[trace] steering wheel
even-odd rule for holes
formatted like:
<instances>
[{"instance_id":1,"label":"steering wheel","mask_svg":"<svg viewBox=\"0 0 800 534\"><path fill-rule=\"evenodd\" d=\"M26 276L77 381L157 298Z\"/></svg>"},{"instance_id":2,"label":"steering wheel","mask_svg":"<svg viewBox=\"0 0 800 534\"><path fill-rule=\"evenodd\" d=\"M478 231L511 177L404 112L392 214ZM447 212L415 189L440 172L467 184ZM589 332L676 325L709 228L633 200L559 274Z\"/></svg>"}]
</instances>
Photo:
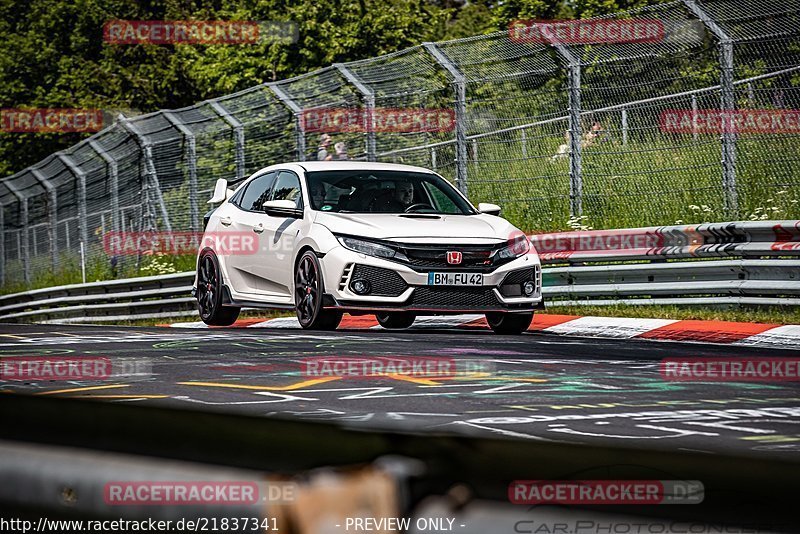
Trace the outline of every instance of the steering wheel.
<instances>
[{"instance_id":1,"label":"steering wheel","mask_svg":"<svg viewBox=\"0 0 800 534\"><path fill-rule=\"evenodd\" d=\"M416 209L417 208L428 208L434 211L435 211L435 208L431 205L427 203L421 202L419 203L415 203L405 208L404 213L408 213Z\"/></svg>"}]
</instances>

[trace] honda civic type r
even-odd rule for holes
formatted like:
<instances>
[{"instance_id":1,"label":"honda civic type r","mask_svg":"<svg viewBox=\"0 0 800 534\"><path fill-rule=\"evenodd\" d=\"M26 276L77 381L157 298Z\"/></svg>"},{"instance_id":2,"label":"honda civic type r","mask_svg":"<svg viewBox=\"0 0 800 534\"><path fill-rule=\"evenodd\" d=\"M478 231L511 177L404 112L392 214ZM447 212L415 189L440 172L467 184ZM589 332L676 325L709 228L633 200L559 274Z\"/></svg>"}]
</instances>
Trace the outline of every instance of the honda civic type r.
<instances>
[{"instance_id":1,"label":"honda civic type r","mask_svg":"<svg viewBox=\"0 0 800 534\"><path fill-rule=\"evenodd\" d=\"M224 179L218 180L211 203L222 203L205 217L205 232L198 256L194 290L202 320L209 325L231 325L243 307L294 309L303 329L335 329L344 314L374 314L385 328L408 328L419 315L484 313L491 328L497 333L520 333L529 327L535 309L542 307L540 262L527 237L499 215L499 206L480 203L477 209L448 181L428 169L403 165L343 161L339 162L303 162L275 165L258 171L232 191ZM223 237L234 234L257 244L250 250L234 250Z\"/></svg>"}]
</instances>

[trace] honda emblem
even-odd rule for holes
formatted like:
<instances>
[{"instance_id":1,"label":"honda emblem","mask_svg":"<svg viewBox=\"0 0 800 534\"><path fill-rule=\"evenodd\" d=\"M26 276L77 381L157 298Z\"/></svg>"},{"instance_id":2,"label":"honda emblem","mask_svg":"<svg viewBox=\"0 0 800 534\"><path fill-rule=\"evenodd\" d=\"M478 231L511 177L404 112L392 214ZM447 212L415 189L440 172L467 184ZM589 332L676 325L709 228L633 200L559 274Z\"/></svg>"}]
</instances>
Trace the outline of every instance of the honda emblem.
<instances>
[{"instance_id":1,"label":"honda emblem","mask_svg":"<svg viewBox=\"0 0 800 534\"><path fill-rule=\"evenodd\" d=\"M448 264L455 265L461 264L462 260L462 253L459 251L447 251L446 259Z\"/></svg>"}]
</instances>

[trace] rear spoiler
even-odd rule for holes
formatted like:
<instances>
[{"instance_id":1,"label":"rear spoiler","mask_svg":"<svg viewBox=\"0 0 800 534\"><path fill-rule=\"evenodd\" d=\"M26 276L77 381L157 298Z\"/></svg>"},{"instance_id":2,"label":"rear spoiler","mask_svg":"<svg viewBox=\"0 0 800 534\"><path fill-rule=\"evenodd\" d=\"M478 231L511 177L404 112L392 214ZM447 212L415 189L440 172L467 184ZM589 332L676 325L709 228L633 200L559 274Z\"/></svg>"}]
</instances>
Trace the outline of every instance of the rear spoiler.
<instances>
[{"instance_id":1,"label":"rear spoiler","mask_svg":"<svg viewBox=\"0 0 800 534\"><path fill-rule=\"evenodd\" d=\"M227 179L219 178L216 183L213 194L211 198L207 203L211 204L224 202L226 200L231 197L235 190L227 188Z\"/></svg>"}]
</instances>

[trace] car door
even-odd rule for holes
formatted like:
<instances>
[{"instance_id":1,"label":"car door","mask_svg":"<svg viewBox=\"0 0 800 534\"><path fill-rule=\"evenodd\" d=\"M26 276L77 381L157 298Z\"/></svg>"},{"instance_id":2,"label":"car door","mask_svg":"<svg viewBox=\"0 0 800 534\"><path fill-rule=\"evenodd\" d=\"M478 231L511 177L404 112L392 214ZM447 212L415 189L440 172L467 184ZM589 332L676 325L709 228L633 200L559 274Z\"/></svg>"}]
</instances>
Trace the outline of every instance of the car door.
<instances>
[{"instance_id":1,"label":"car door","mask_svg":"<svg viewBox=\"0 0 800 534\"><path fill-rule=\"evenodd\" d=\"M243 237L255 237L256 252L232 250L226 255L226 265L229 278L235 291L242 293L256 293L263 294L268 286L261 279L263 273L259 267L269 252L261 233L264 219L268 218L263 208L263 203L269 198L277 173L273 171L256 177L246 184L242 194L232 198L231 202L235 208L227 212L228 216L220 219L221 229Z\"/></svg>"},{"instance_id":2,"label":"car door","mask_svg":"<svg viewBox=\"0 0 800 534\"><path fill-rule=\"evenodd\" d=\"M261 235L262 247L266 248L267 252L264 256L264 260L258 268L262 278L267 281L271 291L278 292L287 297L293 297L292 291L293 283L293 262L295 247L302 224L302 219L282 216L270 216L266 215L263 219L263 231ZM294 202L296 207L302 210L304 206L299 175L289 170L279 170L275 181L270 191L269 200L289 200Z\"/></svg>"}]
</instances>

